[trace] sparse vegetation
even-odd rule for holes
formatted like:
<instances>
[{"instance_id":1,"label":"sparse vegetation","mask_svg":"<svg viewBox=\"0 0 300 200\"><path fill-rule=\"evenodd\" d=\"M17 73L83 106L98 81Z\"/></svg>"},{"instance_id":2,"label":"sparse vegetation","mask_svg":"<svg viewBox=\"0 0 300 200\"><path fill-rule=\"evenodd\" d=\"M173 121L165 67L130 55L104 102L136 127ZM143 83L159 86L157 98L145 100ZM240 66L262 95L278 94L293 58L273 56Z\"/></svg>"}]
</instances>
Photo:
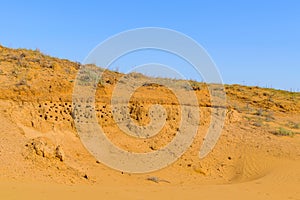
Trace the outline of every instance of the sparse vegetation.
<instances>
[{"instance_id":1,"label":"sparse vegetation","mask_svg":"<svg viewBox=\"0 0 300 200\"><path fill-rule=\"evenodd\" d=\"M244 109L245 111L246 109L246 113L249 114L253 112L253 108L251 107L249 103L247 103Z\"/></svg>"},{"instance_id":2,"label":"sparse vegetation","mask_svg":"<svg viewBox=\"0 0 300 200\"><path fill-rule=\"evenodd\" d=\"M244 119L248 120L246 121L251 121L252 118L248 116L244 116Z\"/></svg>"},{"instance_id":3,"label":"sparse vegetation","mask_svg":"<svg viewBox=\"0 0 300 200\"><path fill-rule=\"evenodd\" d=\"M263 116L263 109L261 108L259 108L255 114L255 115L259 116Z\"/></svg>"},{"instance_id":4,"label":"sparse vegetation","mask_svg":"<svg viewBox=\"0 0 300 200\"><path fill-rule=\"evenodd\" d=\"M254 123L253 125L257 127L262 127L264 125L262 120L259 120L255 122Z\"/></svg>"},{"instance_id":5,"label":"sparse vegetation","mask_svg":"<svg viewBox=\"0 0 300 200\"><path fill-rule=\"evenodd\" d=\"M287 126L293 129L300 129L300 123L292 122L294 121L289 121L287 124Z\"/></svg>"},{"instance_id":6,"label":"sparse vegetation","mask_svg":"<svg viewBox=\"0 0 300 200\"><path fill-rule=\"evenodd\" d=\"M265 120L268 122L273 121L275 119L273 115L275 115L271 112L269 112L265 114Z\"/></svg>"},{"instance_id":7,"label":"sparse vegetation","mask_svg":"<svg viewBox=\"0 0 300 200\"><path fill-rule=\"evenodd\" d=\"M274 135L283 136L291 136L291 137L295 135L296 133L292 131L286 129L282 127L281 126L278 130L273 132Z\"/></svg>"},{"instance_id":8,"label":"sparse vegetation","mask_svg":"<svg viewBox=\"0 0 300 200\"><path fill-rule=\"evenodd\" d=\"M298 124L294 124L292 128L296 129L300 129L300 123L296 123Z\"/></svg>"},{"instance_id":9,"label":"sparse vegetation","mask_svg":"<svg viewBox=\"0 0 300 200\"><path fill-rule=\"evenodd\" d=\"M197 91L201 90L202 86L201 87L201 83L194 81L190 80L192 81L189 82L193 90Z\"/></svg>"},{"instance_id":10,"label":"sparse vegetation","mask_svg":"<svg viewBox=\"0 0 300 200\"><path fill-rule=\"evenodd\" d=\"M235 110L240 113L241 113L242 109L236 104L233 105L234 110Z\"/></svg>"}]
</instances>

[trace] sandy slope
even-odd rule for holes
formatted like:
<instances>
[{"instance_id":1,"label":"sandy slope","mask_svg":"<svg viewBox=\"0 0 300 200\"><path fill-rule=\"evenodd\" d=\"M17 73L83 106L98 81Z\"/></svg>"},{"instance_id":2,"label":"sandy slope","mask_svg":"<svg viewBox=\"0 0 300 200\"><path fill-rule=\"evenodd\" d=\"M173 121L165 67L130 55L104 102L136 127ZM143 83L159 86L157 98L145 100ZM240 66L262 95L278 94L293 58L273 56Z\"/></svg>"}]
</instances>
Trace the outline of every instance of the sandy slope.
<instances>
[{"instance_id":1,"label":"sandy slope","mask_svg":"<svg viewBox=\"0 0 300 200\"><path fill-rule=\"evenodd\" d=\"M206 84L192 82L193 90L198 99L201 118L198 131L194 141L181 158L171 165L161 170L145 174L125 173L111 169L96 160L83 146L77 134L73 118L72 95L74 81L79 65L68 61L49 57L34 51L8 49L0 46L0 186L0 199L154 199L193 199L197 198L216 199L300 199L299 187L300 183L300 106L300 94L296 93L236 85L226 86L227 100L226 120L220 139L211 153L203 159L199 158L198 154L210 122L211 104ZM180 106L173 93L166 88L156 84L147 84L137 90L132 97L128 105L131 117L137 124L144 125L149 123L148 108L155 103L163 105L168 116L165 126L155 137L140 140L129 136L120 131L113 119L110 100L115 84L124 75L107 71L96 91L96 112L98 121L107 136L114 144L127 151L140 152L151 152L163 147L171 141L180 121ZM148 78L138 74L131 74L130 77L140 81ZM156 183L147 179L154 177L168 181ZM277 134L289 134L294 136L281 136Z\"/></svg>"}]
</instances>

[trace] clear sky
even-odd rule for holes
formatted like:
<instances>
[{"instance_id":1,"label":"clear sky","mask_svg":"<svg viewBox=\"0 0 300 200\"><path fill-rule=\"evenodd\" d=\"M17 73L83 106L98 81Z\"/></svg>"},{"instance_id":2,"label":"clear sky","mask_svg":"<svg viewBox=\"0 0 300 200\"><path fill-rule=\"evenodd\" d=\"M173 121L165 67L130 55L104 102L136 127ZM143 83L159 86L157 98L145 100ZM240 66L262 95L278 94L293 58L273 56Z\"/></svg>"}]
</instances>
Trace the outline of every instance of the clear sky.
<instances>
[{"instance_id":1,"label":"clear sky","mask_svg":"<svg viewBox=\"0 0 300 200\"><path fill-rule=\"evenodd\" d=\"M162 27L176 30L190 36L205 48L217 65L225 83L234 83L272 87L290 90L300 90L300 1L283 0L273 1L264 0L218 1L214 0L206 1L197 0L193 1L159 0L139 0L82 1L71 0L59 1L52 0L38 1L29 1L3 0L0 4L0 44L8 47L38 49L45 53L53 56L81 62L96 45L111 36L129 29L144 27ZM123 65L135 64L128 62ZM193 78L192 74L187 78Z\"/></svg>"}]
</instances>

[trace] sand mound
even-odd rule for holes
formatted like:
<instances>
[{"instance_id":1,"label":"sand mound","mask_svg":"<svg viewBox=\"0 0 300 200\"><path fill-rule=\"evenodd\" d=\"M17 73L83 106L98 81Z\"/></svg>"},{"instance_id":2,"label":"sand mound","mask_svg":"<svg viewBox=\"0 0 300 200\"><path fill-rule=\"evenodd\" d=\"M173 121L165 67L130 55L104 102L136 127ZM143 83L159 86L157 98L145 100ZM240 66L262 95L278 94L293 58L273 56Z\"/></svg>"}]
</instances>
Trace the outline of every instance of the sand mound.
<instances>
[{"instance_id":1,"label":"sand mound","mask_svg":"<svg viewBox=\"0 0 300 200\"><path fill-rule=\"evenodd\" d=\"M111 169L95 159L83 146L76 131L75 122L88 119L84 115L76 118L81 111L72 104L72 93L79 64L46 56L36 51L8 49L0 46L0 144L0 173L1 187L11 190L3 182L10 184L12 180L18 181L17 188L25 187L21 182L29 182L28 191L38 183L46 184L68 191L65 186L59 187L50 184L82 184L86 186L75 188L76 192L72 195L75 200L81 196L77 193L91 189L96 194L103 194L103 189L98 191L99 185L109 191L105 197L120 198L116 193L121 188L128 187L123 194L129 198L133 196L128 193L136 187L139 193L146 193L152 197L168 193L175 198L189 196L188 191L194 193L198 190L203 192L203 198L217 190L236 192L240 187L245 193L247 186L255 188L258 184L271 195L270 185L274 182L289 184L290 197L299 197L300 195L293 190L295 185L300 183L299 168L300 156L300 139L299 134L300 114L300 94L270 89L232 85L226 86L227 100L226 111L225 125L218 143L207 157L200 159L199 152L211 121L212 105L207 85L203 83L191 82L192 89L180 88L181 91L195 93L198 100L198 105L187 105L191 109L199 108L200 120L196 122L199 126L195 139L188 149L175 163L161 170L146 174L130 174ZM113 144L127 151L140 153L153 152L163 147L173 139L178 131L181 118L181 107L173 91L159 84L145 84L137 89L124 109L128 109L134 124L147 125L151 120L151 105L161 104L165 110L166 122L160 132L153 137L138 139L126 134L117 126L114 114L118 120L122 120L122 108L114 111L110 101L115 85L124 75L116 72L106 71L96 88L95 109L97 121ZM140 74L129 74L125 80L134 79L138 81L153 80ZM135 125L126 127L132 131ZM276 186L279 193L283 190ZM51 190L47 190L46 194L51 194ZM157 195L149 192L158 191ZM143 187L150 189L147 193ZM179 86L181 81L175 81ZM194 121L192 115L189 120ZM178 192L173 193L175 187ZM205 188L206 192L198 186Z\"/></svg>"},{"instance_id":2,"label":"sand mound","mask_svg":"<svg viewBox=\"0 0 300 200\"><path fill-rule=\"evenodd\" d=\"M63 151L60 145L56 146L49 138L43 137L39 137L31 140L26 146L36 154L43 157L50 159L58 158L61 161L63 161L65 156Z\"/></svg>"}]
</instances>

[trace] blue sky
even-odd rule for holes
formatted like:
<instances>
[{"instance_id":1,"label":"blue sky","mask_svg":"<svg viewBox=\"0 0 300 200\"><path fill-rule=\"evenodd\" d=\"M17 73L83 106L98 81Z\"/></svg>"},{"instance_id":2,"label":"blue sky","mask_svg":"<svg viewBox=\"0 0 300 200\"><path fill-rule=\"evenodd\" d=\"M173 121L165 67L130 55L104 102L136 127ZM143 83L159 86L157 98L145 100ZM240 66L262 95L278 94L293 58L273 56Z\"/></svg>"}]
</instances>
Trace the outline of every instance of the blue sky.
<instances>
[{"instance_id":1,"label":"blue sky","mask_svg":"<svg viewBox=\"0 0 300 200\"><path fill-rule=\"evenodd\" d=\"M204 47L217 65L225 83L234 83L272 87L290 90L300 90L300 1L260 1L256 0L248 1L214 1L160 1L156 0L146 1L100 1L78 1L74 0L58 1L51 0L39 1L20 1L9 0L0 2L0 45L17 48L21 47L33 49L39 48L43 52L53 56L81 62L96 45L111 36L126 30L143 27L162 27L176 30L191 37ZM136 65L133 60L124 62L124 69L130 65ZM194 78L192 74L186 74L187 78ZM180 61L177 66L180 71ZM171 64L176 63L176 58ZM118 65L122 65L121 59Z\"/></svg>"}]
</instances>

